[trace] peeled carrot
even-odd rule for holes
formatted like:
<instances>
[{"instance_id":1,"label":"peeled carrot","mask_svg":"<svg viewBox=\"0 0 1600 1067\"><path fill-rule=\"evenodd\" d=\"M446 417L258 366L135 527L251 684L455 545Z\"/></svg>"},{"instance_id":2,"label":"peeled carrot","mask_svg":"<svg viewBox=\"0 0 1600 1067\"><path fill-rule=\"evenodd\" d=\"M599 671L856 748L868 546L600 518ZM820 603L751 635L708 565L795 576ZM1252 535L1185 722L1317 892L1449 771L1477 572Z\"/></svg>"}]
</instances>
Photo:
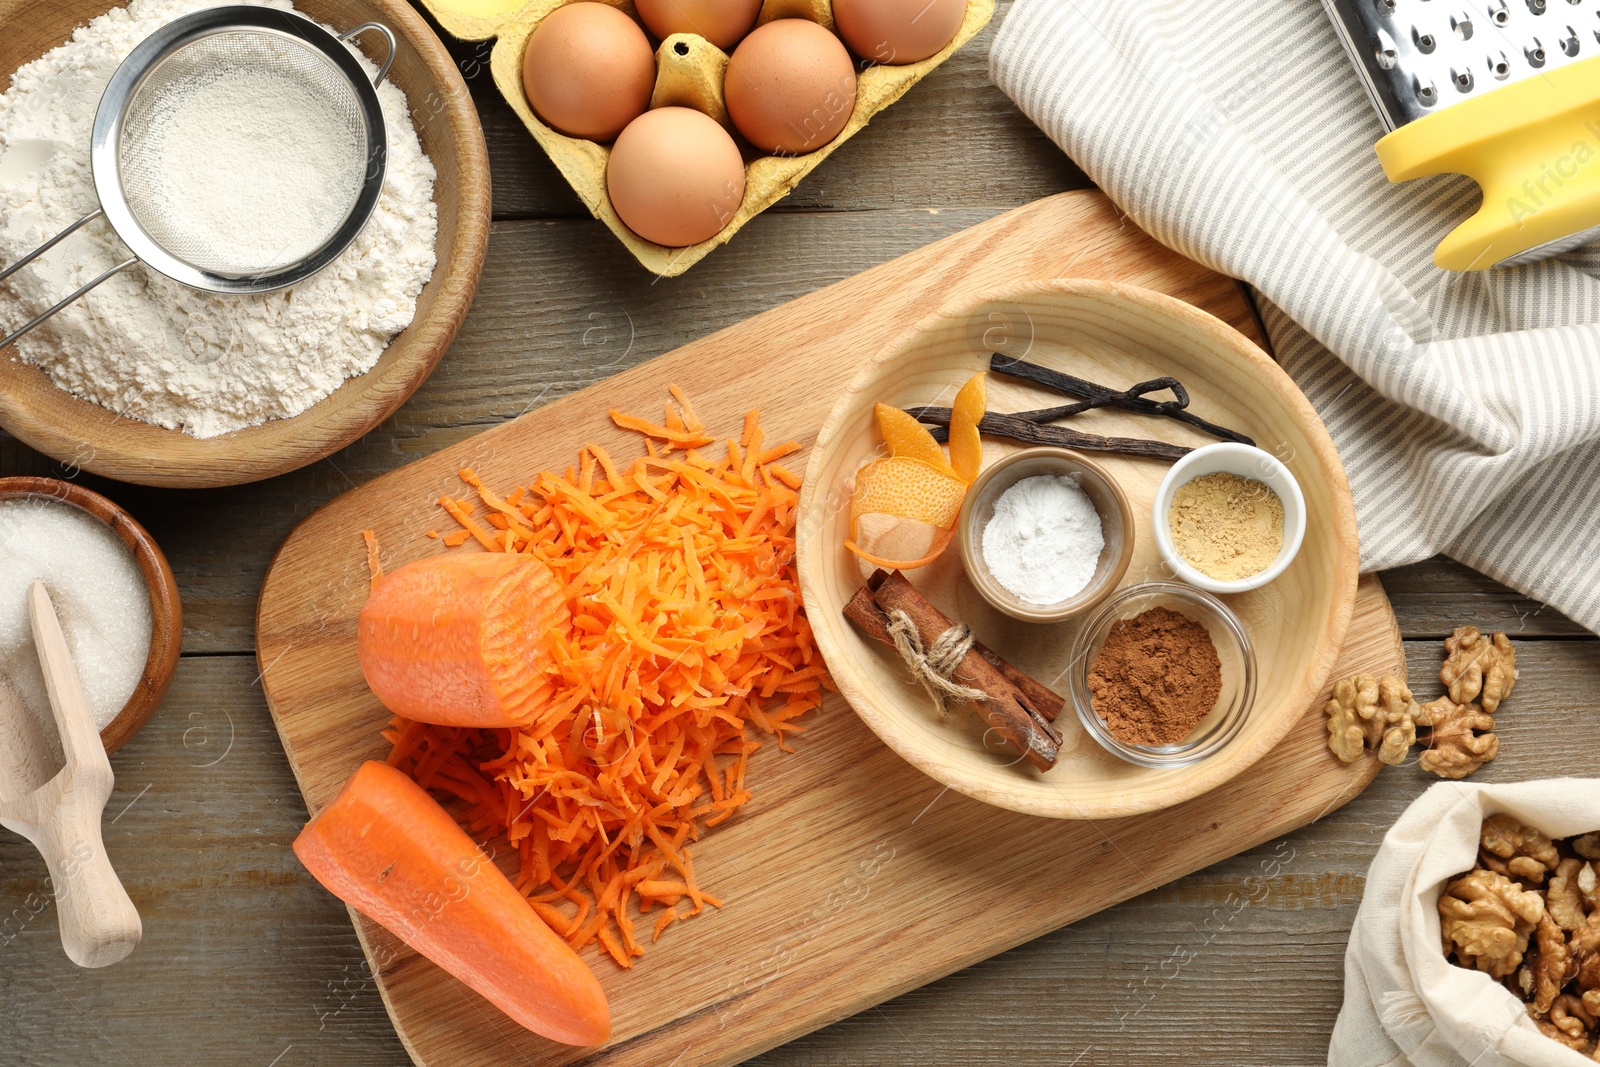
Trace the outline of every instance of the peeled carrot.
<instances>
[{"instance_id":1,"label":"peeled carrot","mask_svg":"<svg viewBox=\"0 0 1600 1067\"><path fill-rule=\"evenodd\" d=\"M548 566L531 556L497 553L450 554L414 561L378 579L358 621L358 659L370 688L390 711L417 721L450 726L508 727L534 719L554 696L552 668L542 650L571 622L564 596Z\"/></svg>"},{"instance_id":2,"label":"peeled carrot","mask_svg":"<svg viewBox=\"0 0 1600 1067\"><path fill-rule=\"evenodd\" d=\"M531 905L436 801L401 771L371 760L360 767L325 809L309 822L293 843L295 854L319 882L347 904L362 912L490 1001L520 1025L555 1041L584 1046L603 1043L610 1034L610 1011L598 980L570 946L540 918Z\"/></svg>"}]
</instances>

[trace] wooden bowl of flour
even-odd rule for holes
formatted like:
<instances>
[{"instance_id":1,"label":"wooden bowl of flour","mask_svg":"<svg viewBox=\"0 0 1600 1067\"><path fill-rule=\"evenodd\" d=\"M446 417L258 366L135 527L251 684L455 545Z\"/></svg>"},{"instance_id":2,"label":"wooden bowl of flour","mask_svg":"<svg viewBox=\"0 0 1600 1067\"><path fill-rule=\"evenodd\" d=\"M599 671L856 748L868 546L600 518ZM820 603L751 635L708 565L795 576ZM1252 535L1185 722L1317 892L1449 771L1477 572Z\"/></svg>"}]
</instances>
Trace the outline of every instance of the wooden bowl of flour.
<instances>
[{"instance_id":1,"label":"wooden bowl of flour","mask_svg":"<svg viewBox=\"0 0 1600 1067\"><path fill-rule=\"evenodd\" d=\"M0 352L0 428L62 463L127 482L156 486L207 487L252 482L294 470L347 446L392 414L427 378L453 340L472 301L484 261L490 221L490 182L487 155L475 108L454 61L420 15L401 0L296 0L296 10L342 32L368 21L380 21L394 30L398 49L387 78L405 93L422 147L437 172L433 193L438 219L434 275L420 293L411 325L394 337L373 368L345 382L330 395L298 415L203 440L124 417L56 387L41 369L18 359L14 351ZM65 42L76 27L114 7L105 0L0 0L0 86L8 82L15 69ZM366 34L356 42L374 61L382 61L383 44L376 34Z\"/></svg>"}]
</instances>

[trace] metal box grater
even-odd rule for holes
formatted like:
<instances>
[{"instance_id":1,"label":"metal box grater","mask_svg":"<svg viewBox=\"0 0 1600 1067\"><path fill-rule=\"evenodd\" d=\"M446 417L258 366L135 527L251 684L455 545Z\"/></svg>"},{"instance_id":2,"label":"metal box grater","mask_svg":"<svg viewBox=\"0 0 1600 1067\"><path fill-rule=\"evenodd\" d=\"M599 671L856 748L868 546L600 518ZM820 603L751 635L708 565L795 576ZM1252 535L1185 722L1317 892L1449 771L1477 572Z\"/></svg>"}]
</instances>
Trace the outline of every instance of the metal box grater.
<instances>
[{"instance_id":1,"label":"metal box grater","mask_svg":"<svg viewBox=\"0 0 1600 1067\"><path fill-rule=\"evenodd\" d=\"M1389 178L1396 181L1445 172L1469 174L1484 188L1484 204L1476 215L1442 242L1434 258L1440 266L1460 270L1512 265L1552 256L1600 237L1600 63L1600 0L1322 0L1389 134L1378 143L1378 155Z\"/></svg>"}]
</instances>

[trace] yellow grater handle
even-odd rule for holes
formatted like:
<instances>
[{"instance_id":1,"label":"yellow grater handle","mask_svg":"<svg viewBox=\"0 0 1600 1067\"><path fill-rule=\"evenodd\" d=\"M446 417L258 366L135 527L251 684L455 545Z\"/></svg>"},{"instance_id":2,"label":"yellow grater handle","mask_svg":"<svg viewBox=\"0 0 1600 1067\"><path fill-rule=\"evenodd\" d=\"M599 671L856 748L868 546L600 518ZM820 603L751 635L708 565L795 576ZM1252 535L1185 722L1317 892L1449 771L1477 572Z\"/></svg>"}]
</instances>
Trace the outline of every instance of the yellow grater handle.
<instances>
[{"instance_id":1,"label":"yellow grater handle","mask_svg":"<svg viewBox=\"0 0 1600 1067\"><path fill-rule=\"evenodd\" d=\"M1600 226L1600 60L1598 56L1549 70L1436 111L1393 131L1378 142L1375 150L1389 180L1396 182L1445 173L1468 175L1480 185L1484 199L1477 213L1453 230L1435 249L1434 262L1441 268L1458 271L1485 270L1524 252Z\"/></svg>"}]
</instances>

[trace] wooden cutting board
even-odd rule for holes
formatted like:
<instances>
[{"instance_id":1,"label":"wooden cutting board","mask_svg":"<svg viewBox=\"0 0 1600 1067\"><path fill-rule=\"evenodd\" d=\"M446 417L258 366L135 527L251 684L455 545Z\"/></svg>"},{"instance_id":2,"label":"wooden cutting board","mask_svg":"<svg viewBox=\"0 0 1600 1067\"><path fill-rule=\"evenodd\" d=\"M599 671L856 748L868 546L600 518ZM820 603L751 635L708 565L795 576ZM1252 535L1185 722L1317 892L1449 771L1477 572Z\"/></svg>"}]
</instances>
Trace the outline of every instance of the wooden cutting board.
<instances>
[{"instance_id":1,"label":"wooden cutting board","mask_svg":"<svg viewBox=\"0 0 1600 1067\"><path fill-rule=\"evenodd\" d=\"M789 755L766 746L753 759L748 778L756 797L734 820L710 832L694 854L702 883L728 906L674 926L628 973L588 952L612 1002L615 1040L601 1051L562 1048L521 1030L449 976L358 915L355 924L400 1037L417 1063L433 1067L503 1064L728 1065L1320 818L1363 790L1379 766L1373 761L1344 766L1327 753L1320 698L1277 750L1223 789L1151 816L1100 822L1051 821L998 810L940 788L878 742L839 698L830 696ZM586 439L632 456L638 440L612 429L605 410L657 411L671 381L687 389L708 426L736 431L744 411L759 405L770 439L811 439L862 359L943 303L1024 279L1076 275L1123 280L1183 297L1260 340L1259 326L1236 284L1174 254L1133 227L1100 194L1080 191L1036 202L705 338L371 482L326 505L295 530L280 549L266 579L258 608L257 641L265 695L308 806L316 812L359 762L387 752L377 733L388 717L365 687L355 659L355 618L369 584L359 530L375 528L388 566L440 550L422 531L447 527L433 503L442 492L460 493L456 470L474 466L491 486L519 485L540 468L567 466ZM1380 584L1364 580L1336 676L1402 669L1400 635Z\"/></svg>"}]
</instances>

